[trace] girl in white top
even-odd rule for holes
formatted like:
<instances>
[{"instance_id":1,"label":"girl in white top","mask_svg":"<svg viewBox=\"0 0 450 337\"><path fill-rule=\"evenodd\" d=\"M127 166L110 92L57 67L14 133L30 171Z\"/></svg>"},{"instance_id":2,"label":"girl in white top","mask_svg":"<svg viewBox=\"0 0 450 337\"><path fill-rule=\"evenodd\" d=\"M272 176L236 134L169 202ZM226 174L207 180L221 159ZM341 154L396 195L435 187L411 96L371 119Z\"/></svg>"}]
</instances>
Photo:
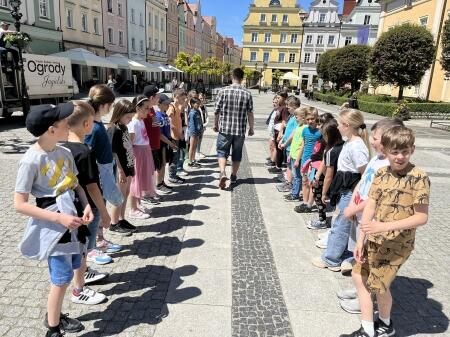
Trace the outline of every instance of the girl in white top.
<instances>
[{"instance_id":1,"label":"girl in white top","mask_svg":"<svg viewBox=\"0 0 450 337\"><path fill-rule=\"evenodd\" d=\"M132 179L130 188L131 206L129 217L135 219L146 219L150 217L150 210L140 204L140 199L146 196L155 197L156 193L155 181L154 177L155 169L149 139L143 119L147 116L151 107L149 99L145 96L138 96L133 101L133 105L135 106L136 112L132 120L128 125L128 129L133 146L133 150L135 155L135 174Z\"/></svg>"}]
</instances>

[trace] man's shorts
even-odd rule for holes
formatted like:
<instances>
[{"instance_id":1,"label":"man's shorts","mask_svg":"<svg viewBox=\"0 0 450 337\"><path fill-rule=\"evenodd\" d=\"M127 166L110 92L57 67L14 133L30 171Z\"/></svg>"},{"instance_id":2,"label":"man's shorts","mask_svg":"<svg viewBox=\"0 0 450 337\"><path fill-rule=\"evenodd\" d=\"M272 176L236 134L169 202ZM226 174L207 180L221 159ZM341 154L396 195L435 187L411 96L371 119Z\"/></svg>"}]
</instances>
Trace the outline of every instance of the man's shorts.
<instances>
[{"instance_id":1,"label":"man's shorts","mask_svg":"<svg viewBox=\"0 0 450 337\"><path fill-rule=\"evenodd\" d=\"M217 156L220 158L228 158L231 150L232 160L234 162L240 162L242 158L242 152L245 139L245 136L240 136L220 133L219 132L217 140Z\"/></svg>"},{"instance_id":2,"label":"man's shorts","mask_svg":"<svg viewBox=\"0 0 450 337\"><path fill-rule=\"evenodd\" d=\"M57 286L61 286L70 284L74 274L73 270L80 268L81 264L81 254L73 254L75 255L70 255L50 256L48 259L48 265L51 283Z\"/></svg>"},{"instance_id":3,"label":"man's shorts","mask_svg":"<svg viewBox=\"0 0 450 337\"><path fill-rule=\"evenodd\" d=\"M152 150L152 154L155 168L155 170L159 171L161 169L162 159L161 149L156 149L158 150Z\"/></svg>"},{"instance_id":4,"label":"man's shorts","mask_svg":"<svg viewBox=\"0 0 450 337\"><path fill-rule=\"evenodd\" d=\"M400 268L406 261L409 257L413 249L411 246L406 246L396 242L388 241L382 244L379 244L371 241L367 241L364 246L364 255L365 262L362 264L357 263L353 268L353 273L360 274L368 287L372 293L385 293L389 288L396 276Z\"/></svg>"}]
</instances>

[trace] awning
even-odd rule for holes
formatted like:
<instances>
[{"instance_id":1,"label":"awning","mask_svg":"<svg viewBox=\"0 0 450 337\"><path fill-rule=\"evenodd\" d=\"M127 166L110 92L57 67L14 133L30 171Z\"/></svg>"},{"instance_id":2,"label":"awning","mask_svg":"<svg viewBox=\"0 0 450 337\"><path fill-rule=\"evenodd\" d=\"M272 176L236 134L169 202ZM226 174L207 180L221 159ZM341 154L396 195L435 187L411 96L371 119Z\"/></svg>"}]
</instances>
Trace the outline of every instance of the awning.
<instances>
[{"instance_id":1,"label":"awning","mask_svg":"<svg viewBox=\"0 0 450 337\"><path fill-rule=\"evenodd\" d=\"M288 72L284 74L282 78L284 80L289 80L298 81L300 79L299 76L296 75L292 72Z\"/></svg>"},{"instance_id":2,"label":"awning","mask_svg":"<svg viewBox=\"0 0 450 337\"><path fill-rule=\"evenodd\" d=\"M137 62L145 66L147 72L162 72L162 70L157 66L153 64L149 63L148 62L139 60Z\"/></svg>"},{"instance_id":3,"label":"awning","mask_svg":"<svg viewBox=\"0 0 450 337\"><path fill-rule=\"evenodd\" d=\"M169 67L161 64L162 63L157 62L155 63L152 64L152 65L157 67L163 72L175 72L175 71L168 68Z\"/></svg>"},{"instance_id":4,"label":"awning","mask_svg":"<svg viewBox=\"0 0 450 337\"><path fill-rule=\"evenodd\" d=\"M118 64L117 65L119 69L123 69L139 71L147 71L147 70L146 66L145 66L139 62L129 59L123 55L119 54L113 54L113 55L106 57L106 59L116 64Z\"/></svg>"},{"instance_id":5,"label":"awning","mask_svg":"<svg viewBox=\"0 0 450 337\"><path fill-rule=\"evenodd\" d=\"M110 68L117 69L118 65L106 59L107 58L100 57L83 48L76 48L74 49L70 49L64 52L60 52L58 53L52 54L53 56L64 57L70 59L71 63L76 64L87 66L101 67L106 68Z\"/></svg>"},{"instance_id":6,"label":"awning","mask_svg":"<svg viewBox=\"0 0 450 337\"><path fill-rule=\"evenodd\" d=\"M172 71L175 72L182 73L184 72L171 65L167 65L166 67Z\"/></svg>"}]
</instances>

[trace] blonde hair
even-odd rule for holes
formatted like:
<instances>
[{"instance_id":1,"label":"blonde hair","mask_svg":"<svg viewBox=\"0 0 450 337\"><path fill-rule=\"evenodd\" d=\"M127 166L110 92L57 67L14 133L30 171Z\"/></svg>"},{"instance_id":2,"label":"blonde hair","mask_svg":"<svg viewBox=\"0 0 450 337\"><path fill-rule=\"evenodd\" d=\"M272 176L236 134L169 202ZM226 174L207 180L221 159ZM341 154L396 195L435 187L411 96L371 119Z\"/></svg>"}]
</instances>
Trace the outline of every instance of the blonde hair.
<instances>
[{"instance_id":1,"label":"blonde hair","mask_svg":"<svg viewBox=\"0 0 450 337\"><path fill-rule=\"evenodd\" d=\"M86 102L78 100L72 102L74 106L74 110L72 114L68 117L68 124L69 128L72 128L79 125L83 122L89 117L94 117L95 116L95 112L92 106Z\"/></svg>"},{"instance_id":2,"label":"blonde hair","mask_svg":"<svg viewBox=\"0 0 450 337\"><path fill-rule=\"evenodd\" d=\"M395 126L383 132L381 139L381 143L385 149L389 150L393 149L396 150L402 150L408 148L413 147L415 142L415 137L413 132L411 129L404 126Z\"/></svg>"},{"instance_id":3,"label":"blonde hair","mask_svg":"<svg viewBox=\"0 0 450 337\"><path fill-rule=\"evenodd\" d=\"M363 114L359 110L355 109L342 109L339 113L338 118L342 121L347 124L356 131L357 135L362 138L369 152L369 156L371 156L371 148L369 140L369 136L367 128L365 123Z\"/></svg>"},{"instance_id":4,"label":"blonde hair","mask_svg":"<svg viewBox=\"0 0 450 337\"><path fill-rule=\"evenodd\" d=\"M317 120L319 116L318 109L314 107L306 107L302 109L305 109L305 120L308 117L315 117Z\"/></svg>"}]
</instances>

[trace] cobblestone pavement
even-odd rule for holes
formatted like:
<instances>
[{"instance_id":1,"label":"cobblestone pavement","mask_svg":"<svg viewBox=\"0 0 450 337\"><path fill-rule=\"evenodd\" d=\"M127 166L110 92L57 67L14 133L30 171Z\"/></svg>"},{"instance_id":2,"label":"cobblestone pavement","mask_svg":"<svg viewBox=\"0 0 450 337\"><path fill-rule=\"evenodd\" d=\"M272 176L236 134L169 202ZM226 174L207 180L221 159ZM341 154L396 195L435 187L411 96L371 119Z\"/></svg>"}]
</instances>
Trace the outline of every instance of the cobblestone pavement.
<instances>
[{"instance_id":1,"label":"cobblestone pavement","mask_svg":"<svg viewBox=\"0 0 450 337\"><path fill-rule=\"evenodd\" d=\"M110 237L113 241L125 245L125 251L112 255L115 263L95 268L111 273L107 280L91 287L108 295L108 302L95 306L79 306L65 299L63 311L81 319L87 328L77 336L231 337L260 336L331 337L358 327L358 316L345 313L339 307L334 292L352 285L348 277L310 266L310 259L321 252L313 246L316 234L306 229L304 221L315 218L316 214L300 215L292 211L295 204L283 202L281 194L276 191L273 176L267 173L263 163L267 154L267 135L264 123L271 106L271 95L255 94L257 135L247 139L245 157L239 177L241 183L232 190L218 191L216 180L218 175L214 157L208 156L202 169L191 173L187 185L180 187L160 205L154 208L153 217L147 221L137 222L140 232L128 238ZM450 202L450 133L429 128L425 121L409 121L417 136L417 150L413 161L430 173L432 189L429 225L418 230L416 249L393 284L394 304L393 317L399 336L449 336L450 297L448 289L450 233L447 220ZM11 121L0 120L0 221L3 231L0 242L0 336L43 336L42 319L45 313L48 279L47 264L23 259L16 248L21 237L26 219L13 211L12 196L18 160L33 140L16 118ZM206 154L213 155L215 135L209 130L204 140L203 148ZM336 106L303 100L307 104L316 105L320 110L336 112ZM366 114L367 124L371 123L380 117Z\"/></svg>"}]
</instances>

